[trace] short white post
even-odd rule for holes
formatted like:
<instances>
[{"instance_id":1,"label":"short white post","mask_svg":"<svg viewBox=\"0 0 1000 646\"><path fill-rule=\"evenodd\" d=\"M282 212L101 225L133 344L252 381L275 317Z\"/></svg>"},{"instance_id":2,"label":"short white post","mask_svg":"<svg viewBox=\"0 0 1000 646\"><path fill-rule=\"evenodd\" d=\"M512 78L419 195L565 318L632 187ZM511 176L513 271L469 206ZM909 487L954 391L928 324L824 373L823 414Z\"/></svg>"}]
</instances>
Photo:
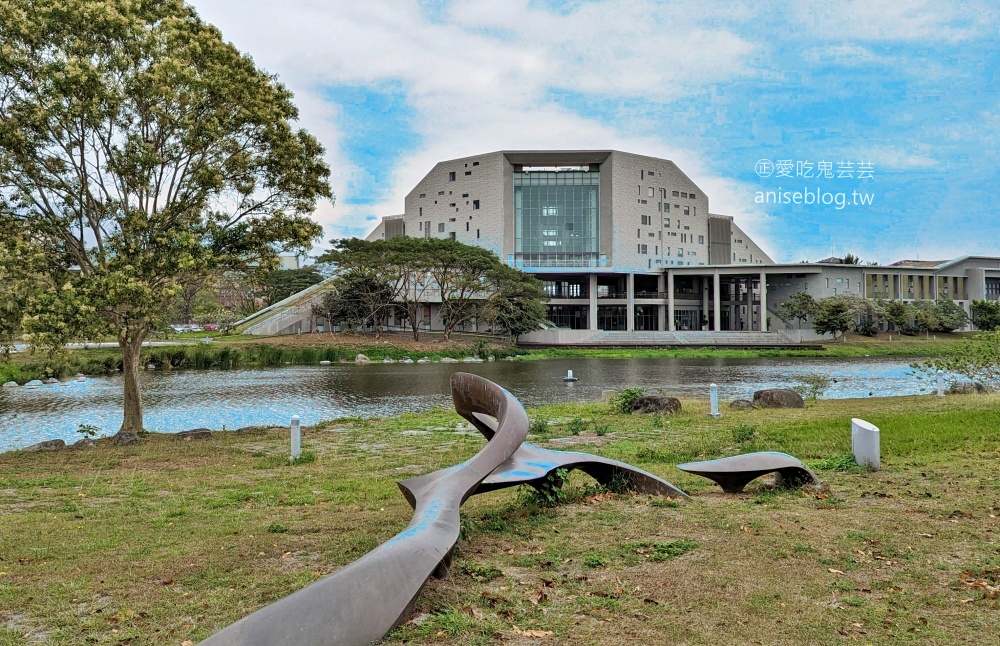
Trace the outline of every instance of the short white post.
<instances>
[{"instance_id":1,"label":"short white post","mask_svg":"<svg viewBox=\"0 0 1000 646\"><path fill-rule=\"evenodd\" d=\"M298 459L301 455L301 440L300 421L298 415L293 415L291 419L291 424L290 428L291 434L291 452L290 459L293 460Z\"/></svg>"},{"instance_id":2,"label":"short white post","mask_svg":"<svg viewBox=\"0 0 1000 646\"><path fill-rule=\"evenodd\" d=\"M850 421L852 425L852 446L854 458L857 464L872 470L878 470L880 466L880 432L879 428L862 419L854 418Z\"/></svg>"},{"instance_id":3,"label":"short white post","mask_svg":"<svg viewBox=\"0 0 1000 646\"><path fill-rule=\"evenodd\" d=\"M943 371L939 369L936 374L937 378L937 396L942 397L944 396L943 385Z\"/></svg>"},{"instance_id":4,"label":"short white post","mask_svg":"<svg viewBox=\"0 0 1000 646\"><path fill-rule=\"evenodd\" d=\"M716 418L720 417L718 402L718 386L713 383L710 386L710 416Z\"/></svg>"}]
</instances>

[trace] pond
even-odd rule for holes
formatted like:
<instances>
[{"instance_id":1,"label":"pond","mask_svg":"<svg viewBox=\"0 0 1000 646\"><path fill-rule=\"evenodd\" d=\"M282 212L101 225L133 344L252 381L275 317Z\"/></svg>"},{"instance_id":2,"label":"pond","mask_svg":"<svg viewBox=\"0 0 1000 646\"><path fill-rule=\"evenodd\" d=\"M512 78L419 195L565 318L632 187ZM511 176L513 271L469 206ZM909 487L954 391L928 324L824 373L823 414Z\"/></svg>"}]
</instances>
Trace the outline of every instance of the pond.
<instances>
[{"instance_id":1,"label":"pond","mask_svg":"<svg viewBox=\"0 0 1000 646\"><path fill-rule=\"evenodd\" d=\"M908 395L931 391L933 384L926 376L915 374L906 359L804 359L800 358L706 359L645 358L641 359L565 359L471 363L388 364L305 366L260 369L147 372L143 377L146 428L169 433L200 427L233 429L252 425L287 425L291 416L297 414L305 425L344 416L386 416L450 406L449 376L456 371L477 373L504 386L528 406L565 401L600 400L603 390L639 386L686 398L707 398L709 383L719 384L721 402L749 397L760 388L797 386L800 376L818 372L832 379L824 398ZM46 439L61 438L69 442L79 439L78 426L84 424L96 426L109 436L121 426L122 387L120 375L45 385L35 389L21 388L0 390L0 452L18 448ZM580 381L574 383L562 382L569 368Z\"/></svg>"}]
</instances>

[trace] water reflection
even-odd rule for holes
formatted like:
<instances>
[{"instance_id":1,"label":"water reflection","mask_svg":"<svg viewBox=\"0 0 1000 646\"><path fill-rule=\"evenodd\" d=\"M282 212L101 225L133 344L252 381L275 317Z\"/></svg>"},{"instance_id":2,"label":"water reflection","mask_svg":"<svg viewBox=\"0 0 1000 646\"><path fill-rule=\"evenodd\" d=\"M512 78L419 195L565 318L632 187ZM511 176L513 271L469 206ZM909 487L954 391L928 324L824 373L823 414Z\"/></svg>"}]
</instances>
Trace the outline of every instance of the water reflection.
<instances>
[{"instance_id":1,"label":"water reflection","mask_svg":"<svg viewBox=\"0 0 1000 646\"><path fill-rule=\"evenodd\" d=\"M707 399L708 383L718 383L722 401L750 397L754 390L767 387L790 387L798 384L797 375L822 372L833 380L823 397L834 398L916 394L932 388L929 379L914 375L905 360L850 359L787 359L577 359L469 364L391 364L300 366L253 370L150 372L143 375L146 426L159 431L179 431L202 426L217 429L269 424L286 424L292 414L298 414L306 425L341 416L386 416L440 406L450 407L449 378L454 371L474 372L501 384L528 406L558 401L599 399L603 390L634 386L661 388L668 394ZM80 424L95 425L111 435L120 425L122 389L120 375L41 387L0 391L0 452L46 439L61 438L69 442L80 438L76 431ZM580 381L567 384L561 380L569 368Z\"/></svg>"}]
</instances>

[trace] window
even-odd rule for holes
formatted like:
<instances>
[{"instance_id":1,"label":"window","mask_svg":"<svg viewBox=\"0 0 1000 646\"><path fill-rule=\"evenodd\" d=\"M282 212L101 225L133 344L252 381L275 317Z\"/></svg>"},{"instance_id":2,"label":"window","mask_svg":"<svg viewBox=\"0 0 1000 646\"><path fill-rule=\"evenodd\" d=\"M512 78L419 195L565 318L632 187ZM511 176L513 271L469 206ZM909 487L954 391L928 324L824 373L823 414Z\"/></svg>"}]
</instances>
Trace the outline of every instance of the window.
<instances>
[{"instance_id":1,"label":"window","mask_svg":"<svg viewBox=\"0 0 1000 646\"><path fill-rule=\"evenodd\" d=\"M692 193L690 193L689 196L689 198L694 199L696 199L696 194Z\"/></svg>"},{"instance_id":2,"label":"window","mask_svg":"<svg viewBox=\"0 0 1000 646\"><path fill-rule=\"evenodd\" d=\"M670 218L664 218L664 227L669 228L671 224L671 222Z\"/></svg>"},{"instance_id":3,"label":"window","mask_svg":"<svg viewBox=\"0 0 1000 646\"><path fill-rule=\"evenodd\" d=\"M647 233L648 237L655 237L655 234L652 232Z\"/></svg>"},{"instance_id":4,"label":"window","mask_svg":"<svg viewBox=\"0 0 1000 646\"><path fill-rule=\"evenodd\" d=\"M443 191L439 191L438 194L439 196L443 196L445 193L445 191L441 190Z\"/></svg>"},{"instance_id":5,"label":"window","mask_svg":"<svg viewBox=\"0 0 1000 646\"><path fill-rule=\"evenodd\" d=\"M444 232L445 228L445 224L443 223L439 223L438 226L438 232Z\"/></svg>"},{"instance_id":6,"label":"window","mask_svg":"<svg viewBox=\"0 0 1000 646\"><path fill-rule=\"evenodd\" d=\"M456 207L456 203L450 203L449 206L452 207Z\"/></svg>"},{"instance_id":7,"label":"window","mask_svg":"<svg viewBox=\"0 0 1000 646\"><path fill-rule=\"evenodd\" d=\"M476 238L479 239L480 237L480 231L481 230L477 229L476 234Z\"/></svg>"},{"instance_id":8,"label":"window","mask_svg":"<svg viewBox=\"0 0 1000 646\"><path fill-rule=\"evenodd\" d=\"M472 209L477 211L480 207L480 201L478 200L473 200L472 203Z\"/></svg>"},{"instance_id":9,"label":"window","mask_svg":"<svg viewBox=\"0 0 1000 646\"><path fill-rule=\"evenodd\" d=\"M677 252L677 256L679 257L683 257L684 255L684 251L682 248L678 248Z\"/></svg>"},{"instance_id":10,"label":"window","mask_svg":"<svg viewBox=\"0 0 1000 646\"><path fill-rule=\"evenodd\" d=\"M675 190L676 191L672 191L672 196L678 197L679 196L679 192Z\"/></svg>"},{"instance_id":11,"label":"window","mask_svg":"<svg viewBox=\"0 0 1000 646\"><path fill-rule=\"evenodd\" d=\"M465 176L471 176L472 172L470 171L465 171Z\"/></svg>"},{"instance_id":12,"label":"window","mask_svg":"<svg viewBox=\"0 0 1000 646\"><path fill-rule=\"evenodd\" d=\"M688 206L684 206L683 209L683 214L686 215L690 215L690 207Z\"/></svg>"},{"instance_id":13,"label":"window","mask_svg":"<svg viewBox=\"0 0 1000 646\"><path fill-rule=\"evenodd\" d=\"M420 198L424 198L426 197L426 193L422 193L418 195Z\"/></svg>"},{"instance_id":14,"label":"window","mask_svg":"<svg viewBox=\"0 0 1000 646\"><path fill-rule=\"evenodd\" d=\"M557 236L559 233L559 231L555 229L546 229L548 230L543 230L543 235L546 236Z\"/></svg>"},{"instance_id":15,"label":"window","mask_svg":"<svg viewBox=\"0 0 1000 646\"><path fill-rule=\"evenodd\" d=\"M828 288L829 288L830 284L830 280L829 278L825 278L825 287Z\"/></svg>"},{"instance_id":16,"label":"window","mask_svg":"<svg viewBox=\"0 0 1000 646\"><path fill-rule=\"evenodd\" d=\"M685 192L681 192L680 197L685 198L689 197L687 196L689 195Z\"/></svg>"},{"instance_id":17,"label":"window","mask_svg":"<svg viewBox=\"0 0 1000 646\"><path fill-rule=\"evenodd\" d=\"M698 238L698 243L700 244L704 244L704 235L699 235Z\"/></svg>"},{"instance_id":18,"label":"window","mask_svg":"<svg viewBox=\"0 0 1000 646\"><path fill-rule=\"evenodd\" d=\"M462 198L468 198L469 196L469 194L468 193L464 193L463 195L462 193Z\"/></svg>"},{"instance_id":19,"label":"window","mask_svg":"<svg viewBox=\"0 0 1000 646\"><path fill-rule=\"evenodd\" d=\"M651 223L651 217L647 215L641 215L641 224L644 225L650 225Z\"/></svg>"},{"instance_id":20,"label":"window","mask_svg":"<svg viewBox=\"0 0 1000 646\"><path fill-rule=\"evenodd\" d=\"M474 161L472 165L474 166L474 167L479 165L479 162L478 161Z\"/></svg>"},{"instance_id":21,"label":"window","mask_svg":"<svg viewBox=\"0 0 1000 646\"><path fill-rule=\"evenodd\" d=\"M642 244L638 245L638 252L641 254L646 254L648 253L648 249L646 244Z\"/></svg>"},{"instance_id":22,"label":"window","mask_svg":"<svg viewBox=\"0 0 1000 646\"><path fill-rule=\"evenodd\" d=\"M456 233L454 232L450 232L449 235L449 237L451 240L455 240L456 238Z\"/></svg>"},{"instance_id":23,"label":"window","mask_svg":"<svg viewBox=\"0 0 1000 646\"><path fill-rule=\"evenodd\" d=\"M647 190L647 197L654 197L655 193L654 187L648 187Z\"/></svg>"},{"instance_id":24,"label":"window","mask_svg":"<svg viewBox=\"0 0 1000 646\"><path fill-rule=\"evenodd\" d=\"M452 171L453 172L449 172L448 177L449 181L456 181L456 172Z\"/></svg>"},{"instance_id":25,"label":"window","mask_svg":"<svg viewBox=\"0 0 1000 646\"><path fill-rule=\"evenodd\" d=\"M670 204L668 203L664 203L663 206L663 212L665 213L669 213L670 211Z\"/></svg>"},{"instance_id":26,"label":"window","mask_svg":"<svg viewBox=\"0 0 1000 646\"><path fill-rule=\"evenodd\" d=\"M465 223L466 227L465 226L467 232L468 231L470 230L470 226L469 222L467 222Z\"/></svg>"},{"instance_id":27,"label":"window","mask_svg":"<svg viewBox=\"0 0 1000 646\"><path fill-rule=\"evenodd\" d=\"M422 231L423 229L423 223L422 221L418 223L419 225L419 230Z\"/></svg>"},{"instance_id":28,"label":"window","mask_svg":"<svg viewBox=\"0 0 1000 646\"><path fill-rule=\"evenodd\" d=\"M655 175L654 171L647 171L648 176L652 176L651 177Z\"/></svg>"},{"instance_id":29,"label":"window","mask_svg":"<svg viewBox=\"0 0 1000 646\"><path fill-rule=\"evenodd\" d=\"M696 208L697 207L693 206L691 208L691 215L696 215Z\"/></svg>"},{"instance_id":30,"label":"window","mask_svg":"<svg viewBox=\"0 0 1000 646\"><path fill-rule=\"evenodd\" d=\"M421 218L423 214L422 211L422 207L419 207L419 215Z\"/></svg>"}]
</instances>

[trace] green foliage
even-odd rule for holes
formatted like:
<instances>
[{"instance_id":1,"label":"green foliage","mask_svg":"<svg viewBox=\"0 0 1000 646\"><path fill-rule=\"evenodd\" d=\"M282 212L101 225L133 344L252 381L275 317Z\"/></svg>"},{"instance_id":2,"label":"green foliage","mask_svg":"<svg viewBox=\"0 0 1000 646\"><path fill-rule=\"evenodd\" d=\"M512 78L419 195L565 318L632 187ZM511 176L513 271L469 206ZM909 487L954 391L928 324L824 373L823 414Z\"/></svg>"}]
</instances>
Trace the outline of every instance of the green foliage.
<instances>
[{"instance_id":1,"label":"green foliage","mask_svg":"<svg viewBox=\"0 0 1000 646\"><path fill-rule=\"evenodd\" d=\"M653 561L666 561L681 555L698 547L698 545L695 541L688 539L681 539L667 542L659 541L645 541L629 543L629 548L642 554L648 555L649 559Z\"/></svg>"},{"instance_id":2,"label":"green foliage","mask_svg":"<svg viewBox=\"0 0 1000 646\"><path fill-rule=\"evenodd\" d=\"M323 231L310 217L318 199L331 196L322 148L314 137L289 125L298 115L289 91L226 41L180 0L134 3L93 0L6 0L0 25L0 116L0 230L10 231L49 260L36 268L22 319L26 339L37 345L58 346L70 338L111 333L122 350L125 392L124 429L142 431L138 351L151 331L161 327L171 301L189 278L255 266L271 266L279 250L306 249Z\"/></svg>"},{"instance_id":3,"label":"green foliage","mask_svg":"<svg viewBox=\"0 0 1000 646\"><path fill-rule=\"evenodd\" d=\"M550 426L549 421L546 417L540 416L534 416L530 421L528 430L529 434L542 436L547 435L550 431Z\"/></svg>"},{"instance_id":4,"label":"green foliage","mask_svg":"<svg viewBox=\"0 0 1000 646\"><path fill-rule=\"evenodd\" d=\"M929 360L920 364L914 364L915 368L923 370L930 376L935 375L938 370L963 376L969 381L978 382L993 388L1000 387L1000 331L981 333L971 338L964 339L947 355Z\"/></svg>"},{"instance_id":5,"label":"green foliage","mask_svg":"<svg viewBox=\"0 0 1000 646\"><path fill-rule=\"evenodd\" d=\"M503 571L498 567L494 565L481 565L473 563L463 563L459 568L462 573L472 578L479 583L484 583L492 581L503 576Z\"/></svg>"},{"instance_id":6,"label":"green foliage","mask_svg":"<svg viewBox=\"0 0 1000 646\"><path fill-rule=\"evenodd\" d=\"M1000 301L977 300L970 303L970 311L972 315L972 319L977 328L984 331L993 331L1000 330Z\"/></svg>"},{"instance_id":7,"label":"green foliage","mask_svg":"<svg viewBox=\"0 0 1000 646\"><path fill-rule=\"evenodd\" d=\"M846 472L861 471L862 469L857 463L852 455L841 455L831 457L815 462L812 466L818 470Z\"/></svg>"},{"instance_id":8,"label":"green foliage","mask_svg":"<svg viewBox=\"0 0 1000 646\"><path fill-rule=\"evenodd\" d=\"M596 435L600 437L607 435L610 431L610 424L597 424L594 428Z\"/></svg>"},{"instance_id":9,"label":"green foliage","mask_svg":"<svg viewBox=\"0 0 1000 646\"><path fill-rule=\"evenodd\" d=\"M566 495L563 486L568 478L569 471L564 468L558 468L547 476L542 482L532 489L531 498L532 502L538 506L543 507L553 507L566 501Z\"/></svg>"},{"instance_id":10,"label":"green foliage","mask_svg":"<svg viewBox=\"0 0 1000 646\"><path fill-rule=\"evenodd\" d=\"M743 444L753 442L757 436L758 430L755 426L747 424L741 424L730 429L730 432L733 439L737 444Z\"/></svg>"},{"instance_id":11,"label":"green foliage","mask_svg":"<svg viewBox=\"0 0 1000 646\"><path fill-rule=\"evenodd\" d=\"M610 404L611 408L616 412L624 414L630 413L633 404L640 398L645 395L645 389L637 387L628 387L616 393L611 397Z\"/></svg>"},{"instance_id":12,"label":"green foliage","mask_svg":"<svg viewBox=\"0 0 1000 646\"><path fill-rule=\"evenodd\" d=\"M286 533L289 531L287 527L280 523L272 523L266 528L268 533Z\"/></svg>"},{"instance_id":13,"label":"green foliage","mask_svg":"<svg viewBox=\"0 0 1000 646\"><path fill-rule=\"evenodd\" d=\"M841 299L833 298L826 298L819 301L819 309L814 318L813 326L816 331L822 334L831 333L836 336L849 330L853 322L848 304Z\"/></svg>"},{"instance_id":14,"label":"green foliage","mask_svg":"<svg viewBox=\"0 0 1000 646\"><path fill-rule=\"evenodd\" d=\"M938 300L934 308L934 315L937 321L937 325L931 330L937 332L950 332L959 329L968 321L968 317L963 308L952 300L946 298Z\"/></svg>"},{"instance_id":15,"label":"green foliage","mask_svg":"<svg viewBox=\"0 0 1000 646\"><path fill-rule=\"evenodd\" d=\"M583 561L583 565L588 568L600 568L606 566L606 560L603 556L596 554L590 554L585 557Z\"/></svg>"},{"instance_id":16,"label":"green foliage","mask_svg":"<svg viewBox=\"0 0 1000 646\"><path fill-rule=\"evenodd\" d=\"M907 310L903 302L894 300L885 304L884 308L886 320L899 331L907 322Z\"/></svg>"},{"instance_id":17,"label":"green foliage","mask_svg":"<svg viewBox=\"0 0 1000 646\"><path fill-rule=\"evenodd\" d=\"M88 438L93 437L101 433L102 429L98 426L80 423L78 428L76 432Z\"/></svg>"},{"instance_id":18,"label":"green foliage","mask_svg":"<svg viewBox=\"0 0 1000 646\"><path fill-rule=\"evenodd\" d=\"M782 306L778 308L777 312L783 320L794 319L798 320L800 325L805 322L808 318L816 315L819 310L819 304L811 295L805 292L798 292L790 295L788 299Z\"/></svg>"},{"instance_id":19,"label":"green foliage","mask_svg":"<svg viewBox=\"0 0 1000 646\"><path fill-rule=\"evenodd\" d=\"M830 378L821 374L812 373L800 375L796 378L802 384L793 388L797 392L804 398L813 399L817 399L830 386Z\"/></svg>"},{"instance_id":20,"label":"green foliage","mask_svg":"<svg viewBox=\"0 0 1000 646\"><path fill-rule=\"evenodd\" d=\"M299 269L282 269L267 271L257 278L257 294L262 300L262 305L266 307L280 301L324 280L315 267L306 267Z\"/></svg>"},{"instance_id":21,"label":"green foliage","mask_svg":"<svg viewBox=\"0 0 1000 646\"><path fill-rule=\"evenodd\" d=\"M578 417L574 417L567 425L567 429L571 435L579 435L586 429L586 425L582 418Z\"/></svg>"}]
</instances>

